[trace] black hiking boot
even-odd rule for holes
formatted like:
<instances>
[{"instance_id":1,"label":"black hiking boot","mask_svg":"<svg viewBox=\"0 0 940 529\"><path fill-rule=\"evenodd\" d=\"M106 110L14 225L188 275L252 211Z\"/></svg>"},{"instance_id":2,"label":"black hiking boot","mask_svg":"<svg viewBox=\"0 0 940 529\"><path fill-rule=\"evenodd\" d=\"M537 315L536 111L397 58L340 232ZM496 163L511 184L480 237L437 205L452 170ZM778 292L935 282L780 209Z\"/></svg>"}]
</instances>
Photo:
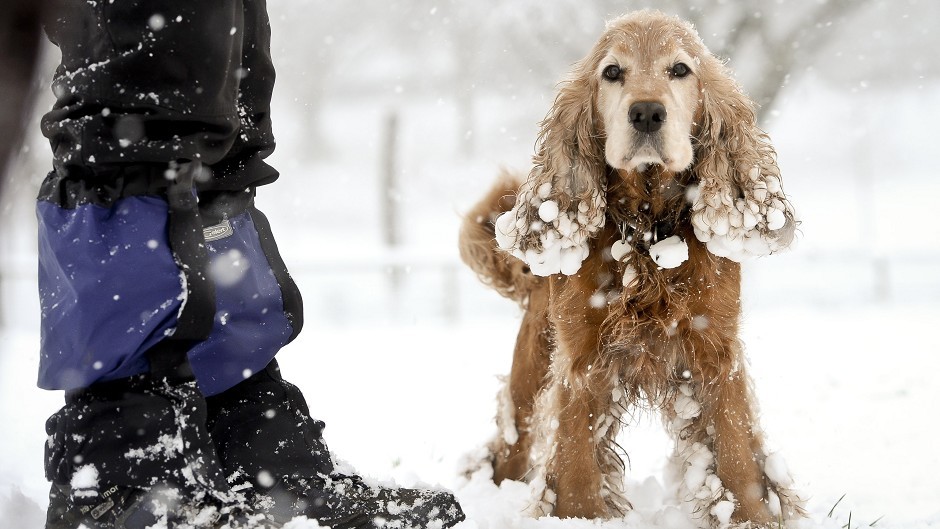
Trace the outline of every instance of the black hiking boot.
<instances>
[{"instance_id":1,"label":"black hiking boot","mask_svg":"<svg viewBox=\"0 0 940 529\"><path fill-rule=\"evenodd\" d=\"M451 492L427 489L396 488L368 485L358 476L335 473L326 480L327 490L334 491L344 491L350 495L354 495L370 505L373 516L373 525L378 528L399 529L422 529L426 528L443 529L451 527L464 520L465 516L458 502Z\"/></svg>"},{"instance_id":2,"label":"black hiking boot","mask_svg":"<svg viewBox=\"0 0 940 529\"><path fill-rule=\"evenodd\" d=\"M119 486L113 486L91 496L83 495L81 491L74 491L67 485L53 484L50 491L50 502L45 529L144 529L154 526L170 528L205 529L266 529L278 526L270 522L262 515L250 515L244 505L238 502L226 505L216 499L205 501L196 501L182 497L178 489L168 488L153 488L149 490Z\"/></svg>"},{"instance_id":3,"label":"black hiking boot","mask_svg":"<svg viewBox=\"0 0 940 529\"><path fill-rule=\"evenodd\" d=\"M267 513L271 518L282 524L297 516L305 516L336 529L446 529L462 521L465 517L455 497L448 492L422 489L394 488L367 485L360 477L340 474L333 474L325 478L312 478L285 477L264 492L256 508Z\"/></svg>"}]
</instances>

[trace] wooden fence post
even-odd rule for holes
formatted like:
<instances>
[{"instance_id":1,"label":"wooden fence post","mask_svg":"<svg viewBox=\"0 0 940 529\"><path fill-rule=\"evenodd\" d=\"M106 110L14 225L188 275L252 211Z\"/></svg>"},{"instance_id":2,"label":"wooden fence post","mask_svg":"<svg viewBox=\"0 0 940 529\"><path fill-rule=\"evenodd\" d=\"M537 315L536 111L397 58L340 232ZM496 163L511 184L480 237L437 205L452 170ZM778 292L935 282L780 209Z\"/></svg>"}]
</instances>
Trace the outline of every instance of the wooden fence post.
<instances>
[{"instance_id":1,"label":"wooden fence post","mask_svg":"<svg viewBox=\"0 0 940 529\"><path fill-rule=\"evenodd\" d=\"M400 223L400 195L398 179L398 113L393 110L386 115L382 127L382 144L380 158L380 181L379 190L380 216L379 220L383 243L387 251L394 253L401 244ZM403 271L399 265L394 263L389 266L387 273L391 295L391 310L393 314L398 312L396 308L400 296Z\"/></svg>"}]
</instances>

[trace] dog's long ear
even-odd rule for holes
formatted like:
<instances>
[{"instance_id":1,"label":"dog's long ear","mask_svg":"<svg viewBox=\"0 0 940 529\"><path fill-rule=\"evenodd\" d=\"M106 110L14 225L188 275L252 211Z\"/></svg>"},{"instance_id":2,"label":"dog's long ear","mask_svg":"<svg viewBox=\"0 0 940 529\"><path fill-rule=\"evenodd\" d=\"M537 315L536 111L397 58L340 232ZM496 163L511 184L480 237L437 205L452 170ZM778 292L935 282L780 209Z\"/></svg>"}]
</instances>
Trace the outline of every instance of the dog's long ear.
<instances>
[{"instance_id":1,"label":"dog's long ear","mask_svg":"<svg viewBox=\"0 0 940 529\"><path fill-rule=\"evenodd\" d=\"M757 125L753 103L744 95L723 64L710 54L700 58L700 73L702 113L696 137L696 160L693 170L698 180L698 195L693 197L692 220L696 236L714 254L739 261L751 256L767 255L786 248L792 242L797 224L794 211L783 190L775 152L767 136Z\"/></svg>"},{"instance_id":2,"label":"dog's long ear","mask_svg":"<svg viewBox=\"0 0 940 529\"><path fill-rule=\"evenodd\" d=\"M561 84L553 105L541 125L533 168L517 195L514 208L497 219L496 234L499 246L527 263L534 274L544 276L559 273L570 275L576 273L588 255L588 242L604 224L606 203L606 164L603 152L603 131L595 112L597 81L593 79L595 59L592 54L574 66L568 80Z\"/></svg>"}]
</instances>

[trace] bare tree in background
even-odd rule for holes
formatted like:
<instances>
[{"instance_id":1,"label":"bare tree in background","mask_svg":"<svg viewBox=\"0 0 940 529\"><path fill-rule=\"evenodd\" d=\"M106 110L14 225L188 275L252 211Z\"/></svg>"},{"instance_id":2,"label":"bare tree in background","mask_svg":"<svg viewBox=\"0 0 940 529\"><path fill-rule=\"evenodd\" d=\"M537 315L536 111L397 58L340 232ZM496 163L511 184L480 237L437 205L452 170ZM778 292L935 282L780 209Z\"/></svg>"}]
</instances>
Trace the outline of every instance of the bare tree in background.
<instances>
[{"instance_id":1,"label":"bare tree in background","mask_svg":"<svg viewBox=\"0 0 940 529\"><path fill-rule=\"evenodd\" d=\"M622 1L602 0L587 3L575 1L545 3L537 0L528 0L502 8L506 27L515 29L506 33L530 67L537 70L540 76L550 79L569 64L581 58L602 29L602 22L632 9L654 8L679 15L693 23L713 53L732 60L737 78L760 107L759 118L763 119L772 108L791 75L813 64L821 51L833 40L839 38L857 13L873 5L873 0L834 0L793 3L772 3L765 0L679 0L639 1L626 4Z\"/></svg>"},{"instance_id":2,"label":"bare tree in background","mask_svg":"<svg viewBox=\"0 0 940 529\"><path fill-rule=\"evenodd\" d=\"M860 11L874 4L873 0L829 0L821 2L788 3L772 5L756 0L741 2L729 2L717 0L700 1L696 4L689 4L684 15L699 29L715 54L733 60L741 82L759 106L758 117L761 121L772 108L791 75L799 72L816 61L821 51L833 40L843 34L842 29L851 24L851 19ZM677 11L681 9L681 2L669 1Z\"/></svg>"},{"instance_id":3,"label":"bare tree in background","mask_svg":"<svg viewBox=\"0 0 940 529\"><path fill-rule=\"evenodd\" d=\"M450 75L451 89L456 107L458 123L457 133L458 151L464 157L475 155L477 143L474 133L475 128L476 100L479 94L489 88L480 82L488 76L485 67L490 50L486 44L488 40L488 28L493 25L492 6L487 2L446 2L437 10L442 23L447 29L447 35L443 42L449 46L453 64Z\"/></svg>"}]
</instances>

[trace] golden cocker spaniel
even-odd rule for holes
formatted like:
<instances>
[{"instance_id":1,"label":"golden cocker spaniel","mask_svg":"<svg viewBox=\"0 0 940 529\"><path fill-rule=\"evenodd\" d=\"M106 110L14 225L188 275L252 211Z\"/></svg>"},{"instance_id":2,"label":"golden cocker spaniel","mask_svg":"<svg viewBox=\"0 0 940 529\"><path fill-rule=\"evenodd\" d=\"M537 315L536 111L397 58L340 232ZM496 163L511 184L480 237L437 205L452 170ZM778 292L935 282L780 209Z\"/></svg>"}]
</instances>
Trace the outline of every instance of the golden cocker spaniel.
<instances>
[{"instance_id":1,"label":"golden cocker spaniel","mask_svg":"<svg viewBox=\"0 0 940 529\"><path fill-rule=\"evenodd\" d=\"M797 220L782 187L773 147L756 123L754 109L721 62L707 50L691 25L658 12L641 11L611 21L586 58L575 64L542 124L533 167L524 183L507 174L465 218L460 235L461 257L486 283L525 308L509 379L500 395L499 438L491 445L495 479L529 480L537 494L532 514L590 518L622 515L631 506L623 491L624 464L614 449L622 415L643 404L659 409L677 445L670 463L678 495L690 516L706 528L741 522L765 524L802 514L800 498L791 490L792 480L779 457L765 451L738 331L740 311L740 260L781 251L792 241Z\"/></svg>"}]
</instances>

